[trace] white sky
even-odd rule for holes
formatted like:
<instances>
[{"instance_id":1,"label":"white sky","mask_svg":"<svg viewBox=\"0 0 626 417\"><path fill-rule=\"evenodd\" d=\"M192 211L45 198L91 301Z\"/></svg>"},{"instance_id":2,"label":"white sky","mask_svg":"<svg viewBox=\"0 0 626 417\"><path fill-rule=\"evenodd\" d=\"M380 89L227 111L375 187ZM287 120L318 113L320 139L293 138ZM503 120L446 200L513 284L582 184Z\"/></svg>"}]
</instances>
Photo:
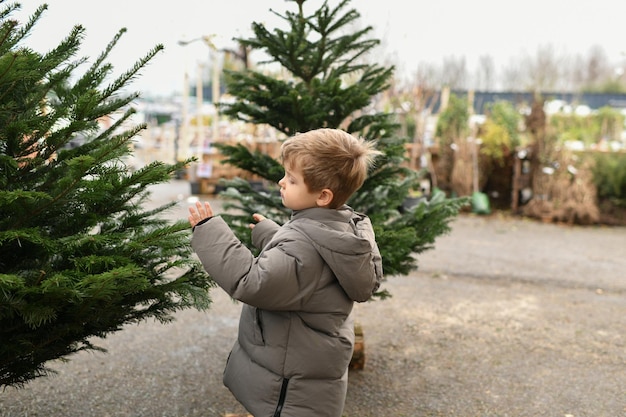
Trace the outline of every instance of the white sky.
<instances>
[{"instance_id":1,"label":"white sky","mask_svg":"<svg viewBox=\"0 0 626 417\"><path fill-rule=\"evenodd\" d=\"M433 0L429 1L399 0L352 0L346 9L356 8L362 15L362 25L373 25L372 37L382 40L381 60L396 64L399 72L413 72L421 62L441 65L444 59L465 57L468 71L474 71L478 56L489 55L495 60L497 70L514 59L527 55L534 56L538 48L552 46L556 54L585 55L594 44L602 46L611 62L626 64L626 39L624 35L626 3L620 0L596 0L592 2L556 0L528 0L515 2L502 0ZM178 45L178 40L188 40L207 35L217 35L218 46L233 46L232 37L247 37L251 35L250 25L254 21L266 23L270 29L283 24L270 11L271 7L281 13L296 10L294 2L282 0L179 0L175 1L135 0L46 0L49 6L25 44L42 53L58 44L70 31L75 24L83 24L86 32L80 56L96 57L121 27L128 29L108 59L118 72L125 70L157 44L162 43L166 48L152 60L130 87L150 95L165 95L182 90L185 70L194 78L198 61L207 61L209 50L203 42L196 42L184 47ZM24 22L44 0L15 0L22 3L22 10L12 16ZM307 0L304 11L320 6L322 0ZM339 0L329 0L329 4L336 5Z\"/></svg>"}]
</instances>

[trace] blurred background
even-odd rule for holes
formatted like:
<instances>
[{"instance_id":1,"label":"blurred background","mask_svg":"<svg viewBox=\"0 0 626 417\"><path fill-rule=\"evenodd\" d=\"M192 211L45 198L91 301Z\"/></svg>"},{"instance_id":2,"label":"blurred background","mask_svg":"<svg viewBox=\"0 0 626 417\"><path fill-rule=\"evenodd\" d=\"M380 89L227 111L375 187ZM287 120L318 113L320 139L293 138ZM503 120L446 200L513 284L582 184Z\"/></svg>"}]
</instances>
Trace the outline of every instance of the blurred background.
<instances>
[{"instance_id":1,"label":"blurred background","mask_svg":"<svg viewBox=\"0 0 626 417\"><path fill-rule=\"evenodd\" d=\"M396 67L393 84L386 95L374 99L375 107L397 114L401 135L407 137L407 164L414 169L429 169L431 180L422 191L437 187L457 196L479 191L486 193L493 207L518 211L535 196L534 205L525 214L550 220L572 221L588 218L587 222L624 222L624 215L601 219L597 207L577 203L569 213L557 212L543 202L567 187L572 175L587 172L578 161L581 153L625 153L624 117L626 106L626 49L620 32L626 4L600 0L592 4L535 0L514 4L493 0L474 1L448 0L407 5L399 0L380 2L348 2L361 16L353 30L372 26L371 36L381 42L364 60ZM216 193L221 178L246 177L246 173L221 163L222 157L212 145L217 142L229 144L245 143L249 148L275 156L282 136L273 129L262 125L249 125L219 116L215 103L231 100L225 90L222 71L249 68L282 76L280 66L265 63L263 53L242 51L236 39L253 37L252 22L262 23L271 31L277 28L289 29L279 15L295 10L295 5L284 1L231 0L227 2L188 0L161 2L111 0L94 4L77 0L55 0L50 5L26 43L41 53L56 46L77 23L87 28L81 54L95 60L121 27L128 29L108 59L121 74L158 43L165 47L130 86L142 96L135 104L138 111L133 123L147 123L148 128L139 135L129 168L136 169L155 160L174 162L194 156L199 160L178 176L189 182L194 194ZM549 124L557 127L555 144L534 157L542 160L543 167L532 166L528 121L536 93L544 94L542 111L549 116ZM439 116L453 98L464 98L469 116L467 136L454 143L445 137ZM601 161L585 181L596 187L611 177L613 182L598 189L619 190L626 186L626 173L620 160ZM452 162L446 165L450 148L470 169L452 178ZM17 17L24 21L43 3L28 0ZM516 114L513 128L498 123L512 108ZM320 0L306 0L303 9L313 11L324 3ZM607 197L623 206L625 196L610 191ZM545 176L541 185L531 178L532 170ZM602 167L617 165L617 170L598 172ZM510 108L493 109L498 103L508 103ZM560 148L580 154L563 155ZM341 2L334 0L327 2L333 8ZM579 190L582 197L595 190ZM509 137L503 138L502 129L508 129Z\"/></svg>"}]
</instances>

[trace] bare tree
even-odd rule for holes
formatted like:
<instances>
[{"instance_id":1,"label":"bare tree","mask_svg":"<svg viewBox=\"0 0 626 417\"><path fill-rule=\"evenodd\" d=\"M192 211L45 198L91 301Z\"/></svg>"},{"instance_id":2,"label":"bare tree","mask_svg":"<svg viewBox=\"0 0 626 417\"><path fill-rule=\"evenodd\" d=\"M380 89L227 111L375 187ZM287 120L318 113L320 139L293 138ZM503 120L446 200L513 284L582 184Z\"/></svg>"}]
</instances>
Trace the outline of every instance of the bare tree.
<instances>
[{"instance_id":1,"label":"bare tree","mask_svg":"<svg viewBox=\"0 0 626 417\"><path fill-rule=\"evenodd\" d=\"M526 89L524 85L525 81L519 59L511 59L507 65L503 69L501 76L501 82L503 90L514 91L522 91Z\"/></svg>"},{"instance_id":2,"label":"bare tree","mask_svg":"<svg viewBox=\"0 0 626 417\"><path fill-rule=\"evenodd\" d=\"M496 76L495 65L493 57L489 55L481 55L478 61L478 65L474 82L474 89L479 90L486 91L493 90L495 85L495 78Z\"/></svg>"},{"instance_id":3,"label":"bare tree","mask_svg":"<svg viewBox=\"0 0 626 417\"><path fill-rule=\"evenodd\" d=\"M615 76L615 72L609 60L603 47L599 45L594 45L589 50L586 56L578 59L575 66L577 72L576 79L578 82L577 86L579 90L596 90L600 89L602 85L613 80Z\"/></svg>"},{"instance_id":4,"label":"bare tree","mask_svg":"<svg viewBox=\"0 0 626 417\"><path fill-rule=\"evenodd\" d=\"M598 45L593 45L589 51L586 62L586 83L588 86L593 85L597 85L608 78L612 77L612 71L604 48Z\"/></svg>"},{"instance_id":5,"label":"bare tree","mask_svg":"<svg viewBox=\"0 0 626 417\"><path fill-rule=\"evenodd\" d=\"M453 90L473 89L479 91L491 91L498 90L524 92L532 91L539 92L560 91L565 92L598 91L604 88L619 88L622 78L626 78L625 66L621 66L616 69L610 62L603 47L599 45L592 46L586 54L557 54L557 50L551 43L539 47L534 54L523 53L510 59L506 65L497 68L493 57L487 54L480 55L470 77L467 70L465 57L450 56L444 58L441 66L424 62L420 63L416 75L416 80L421 78L420 86L426 83L439 89L446 86ZM409 79L407 84L414 82Z\"/></svg>"},{"instance_id":6,"label":"bare tree","mask_svg":"<svg viewBox=\"0 0 626 417\"><path fill-rule=\"evenodd\" d=\"M577 54L571 58L567 66L569 69L568 77L570 78L571 88L572 91L580 91L586 87L587 83L587 77L584 64L585 60L583 56L579 54Z\"/></svg>"},{"instance_id":7,"label":"bare tree","mask_svg":"<svg viewBox=\"0 0 626 417\"><path fill-rule=\"evenodd\" d=\"M551 45L547 45L538 47L535 57L528 60L525 66L529 79L530 84L529 87L534 91L553 91L558 90L558 84L560 80L561 64L555 54L554 49Z\"/></svg>"},{"instance_id":8,"label":"bare tree","mask_svg":"<svg viewBox=\"0 0 626 417\"><path fill-rule=\"evenodd\" d=\"M451 57L444 58L441 74L442 74L442 83L448 86L452 89L466 89L467 74L465 57L458 58L453 56Z\"/></svg>"}]
</instances>

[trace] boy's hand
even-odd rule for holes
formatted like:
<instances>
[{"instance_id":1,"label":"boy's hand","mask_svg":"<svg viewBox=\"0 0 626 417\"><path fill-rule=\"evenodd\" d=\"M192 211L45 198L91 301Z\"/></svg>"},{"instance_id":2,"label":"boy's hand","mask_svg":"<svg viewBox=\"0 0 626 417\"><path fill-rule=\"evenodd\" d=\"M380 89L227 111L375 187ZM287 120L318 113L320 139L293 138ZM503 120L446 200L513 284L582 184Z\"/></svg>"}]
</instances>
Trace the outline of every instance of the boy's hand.
<instances>
[{"instance_id":1,"label":"boy's hand","mask_svg":"<svg viewBox=\"0 0 626 417\"><path fill-rule=\"evenodd\" d=\"M190 214L188 218L190 224L192 228L196 226L199 222L214 215L212 208L208 202L202 203L198 201L195 206L189 206L189 212Z\"/></svg>"},{"instance_id":2,"label":"boy's hand","mask_svg":"<svg viewBox=\"0 0 626 417\"><path fill-rule=\"evenodd\" d=\"M256 213L252 215L254 221L258 223L265 219L266 219L266 217L260 214ZM255 227L255 224L251 223L250 225L249 223L249 228L252 229Z\"/></svg>"}]
</instances>

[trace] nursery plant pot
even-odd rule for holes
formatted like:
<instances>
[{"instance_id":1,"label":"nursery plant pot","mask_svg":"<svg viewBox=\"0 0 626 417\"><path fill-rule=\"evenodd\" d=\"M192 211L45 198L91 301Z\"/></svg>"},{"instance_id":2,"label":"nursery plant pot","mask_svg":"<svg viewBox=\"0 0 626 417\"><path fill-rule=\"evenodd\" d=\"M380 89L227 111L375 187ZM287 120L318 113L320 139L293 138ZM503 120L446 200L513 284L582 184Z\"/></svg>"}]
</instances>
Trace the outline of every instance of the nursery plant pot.
<instances>
[{"instance_id":1,"label":"nursery plant pot","mask_svg":"<svg viewBox=\"0 0 626 417\"><path fill-rule=\"evenodd\" d=\"M190 191L192 195L197 195L201 194L201 186L200 182L196 181L191 181L190 184L191 189Z\"/></svg>"},{"instance_id":2,"label":"nursery plant pot","mask_svg":"<svg viewBox=\"0 0 626 417\"><path fill-rule=\"evenodd\" d=\"M488 196L484 193L480 192L473 192L471 199L472 212L478 214L490 214L490 205Z\"/></svg>"},{"instance_id":3,"label":"nursery plant pot","mask_svg":"<svg viewBox=\"0 0 626 417\"><path fill-rule=\"evenodd\" d=\"M355 341L353 355L349 367L351 369L358 370L362 370L364 367L365 361L364 338L362 326L358 323L355 323L354 327L355 335Z\"/></svg>"},{"instance_id":4,"label":"nursery plant pot","mask_svg":"<svg viewBox=\"0 0 626 417\"><path fill-rule=\"evenodd\" d=\"M426 200L426 196L420 196L418 197L406 197L403 202L401 207L404 212L408 211L414 208L421 203L421 202Z\"/></svg>"}]
</instances>

